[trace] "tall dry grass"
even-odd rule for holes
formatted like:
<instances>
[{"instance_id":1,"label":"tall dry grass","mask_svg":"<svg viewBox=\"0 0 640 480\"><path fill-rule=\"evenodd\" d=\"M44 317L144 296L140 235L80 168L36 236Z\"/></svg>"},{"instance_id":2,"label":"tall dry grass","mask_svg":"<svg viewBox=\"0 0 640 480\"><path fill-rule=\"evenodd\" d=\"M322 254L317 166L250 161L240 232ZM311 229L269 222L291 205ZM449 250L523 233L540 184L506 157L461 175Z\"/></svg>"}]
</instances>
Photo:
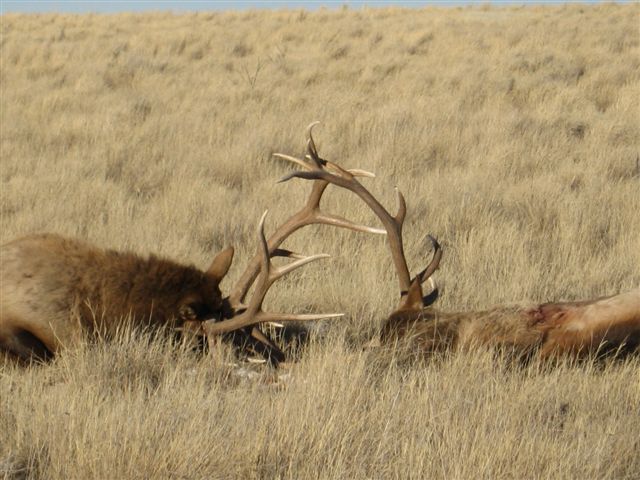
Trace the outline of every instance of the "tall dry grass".
<instances>
[{"instance_id":1,"label":"tall dry grass","mask_svg":"<svg viewBox=\"0 0 640 480\"><path fill-rule=\"evenodd\" d=\"M410 203L405 233L409 262L415 271L426 262L424 234L435 233L447 249L438 278L443 287L441 309L478 308L509 301L587 298L631 288L640 284L640 57L639 4L512 8L386 9L135 15L1 16L0 121L0 242L31 232L52 231L82 237L104 246L156 253L204 266L223 245L235 244L239 258L223 287L228 289L255 248L254 225L266 207L271 228L303 201L308 184L273 184L289 168L270 157L272 152L302 153L304 126L314 119L324 121L317 135L322 155L344 165L376 171L379 178L366 182L391 208L394 184L401 188ZM289 244L300 251L333 253L334 259L310 267L272 288L268 308L293 311L346 311L346 320L318 326L321 334L277 383L269 370L242 378L223 352L203 359L178 348L125 335L117 343L79 346L45 368L0 369L0 473L11 478L634 478L640 469L640 362L509 369L488 354L461 354L425 363L378 357L360 349L395 303L397 287L383 239L315 227L296 235ZM325 208L371 223L374 217L347 193L330 190Z\"/></svg>"}]
</instances>

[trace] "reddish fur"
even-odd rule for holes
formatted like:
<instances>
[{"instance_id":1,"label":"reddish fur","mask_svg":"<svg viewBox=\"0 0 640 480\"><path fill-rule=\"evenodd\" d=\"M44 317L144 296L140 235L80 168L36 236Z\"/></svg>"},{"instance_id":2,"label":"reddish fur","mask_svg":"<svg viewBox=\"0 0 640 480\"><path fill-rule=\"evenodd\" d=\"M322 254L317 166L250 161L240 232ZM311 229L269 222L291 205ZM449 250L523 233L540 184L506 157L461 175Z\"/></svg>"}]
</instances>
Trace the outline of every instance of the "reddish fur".
<instances>
[{"instance_id":1,"label":"reddish fur","mask_svg":"<svg viewBox=\"0 0 640 480\"><path fill-rule=\"evenodd\" d=\"M640 288L615 296L580 302L550 303L533 306L498 307L482 312L441 312L429 307L418 308L414 302L407 301L387 319L383 327L381 335L382 344L406 339L418 348L426 352L463 348L479 344L512 349L525 356L537 352L543 358L567 354L575 356L619 349L636 349L640 344Z\"/></svg>"},{"instance_id":2,"label":"reddish fur","mask_svg":"<svg viewBox=\"0 0 640 480\"><path fill-rule=\"evenodd\" d=\"M599 350L615 350L619 348L634 349L640 345L640 288L614 296L589 301L568 303L544 304L539 307L543 320L539 325L545 332L545 340L541 350L541 357L554 356L567 352L575 355L595 352Z\"/></svg>"},{"instance_id":3,"label":"reddish fur","mask_svg":"<svg viewBox=\"0 0 640 480\"><path fill-rule=\"evenodd\" d=\"M199 319L221 312L223 305L218 275L154 256L144 257L133 254L100 249L80 241L50 234L27 236L0 247L0 349L24 358L28 356L43 357L43 352L54 355L62 347L72 344L88 333L111 334L127 319L142 325L158 326L162 325L175 326L184 320L185 305L194 306Z\"/></svg>"}]
</instances>

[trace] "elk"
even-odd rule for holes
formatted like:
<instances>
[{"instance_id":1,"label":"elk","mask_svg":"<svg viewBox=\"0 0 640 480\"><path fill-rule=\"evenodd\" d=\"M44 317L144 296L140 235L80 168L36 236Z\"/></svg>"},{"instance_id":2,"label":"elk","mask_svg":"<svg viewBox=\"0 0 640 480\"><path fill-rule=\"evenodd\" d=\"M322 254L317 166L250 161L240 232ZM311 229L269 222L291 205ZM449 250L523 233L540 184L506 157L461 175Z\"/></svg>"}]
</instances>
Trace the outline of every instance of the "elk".
<instances>
[{"instance_id":1,"label":"elk","mask_svg":"<svg viewBox=\"0 0 640 480\"><path fill-rule=\"evenodd\" d=\"M174 327L185 321L219 315L226 308L218 285L230 267L234 251L230 247L217 254L208 269L203 271L154 256L146 258L130 253L99 249L82 241L53 234L35 234L12 241L0 247L0 349L7 356L25 362L32 360L44 361L50 359L64 347L72 345L88 332L109 336L115 332L127 317L141 325Z\"/></svg>"},{"instance_id":2,"label":"elk","mask_svg":"<svg viewBox=\"0 0 640 480\"><path fill-rule=\"evenodd\" d=\"M456 312L442 312L431 306L438 297L438 290L432 276L439 266L442 255L442 247L432 236L428 236L433 248L433 257L427 267L412 278L403 251L402 230L407 211L406 200L397 188L398 212L393 216L380 203L355 177L337 165L320 157L312 133L315 123L308 127L307 154L304 159L278 154L282 158L303 168L284 177L282 181L298 178L309 180L330 182L353 192L360 197L380 220L387 234L388 244L400 287L400 299L398 307L387 317L382 326L379 339L371 345L408 345L426 354L481 345L505 349L521 358L531 358L536 355L543 359L558 357L563 355L575 357L634 350L640 346L640 287L614 296L579 302L548 303L528 305L498 306L486 311ZM426 297L421 286L429 280L431 291Z\"/></svg>"},{"instance_id":3,"label":"elk","mask_svg":"<svg viewBox=\"0 0 640 480\"><path fill-rule=\"evenodd\" d=\"M231 266L234 250L230 246L217 254L208 269L204 271L152 255L145 257L132 253L101 249L79 240L52 234L36 234L17 239L0 247L0 354L20 362L46 361L87 335L96 334L107 337L119 329L125 320L144 326L156 327L163 326L212 339L221 335L231 335L232 339L276 364L284 360L284 354L260 328L261 323L303 321L340 317L344 314L290 314L264 312L262 306L266 294L275 281L298 267L329 256L325 254L305 256L279 247L287 238L302 227L313 224L323 224L369 233L386 234L381 229L364 226L322 211L320 201L331 180L315 180L306 204L277 229L267 241L264 231L266 211L258 225L258 252L251 260L228 296L224 297L219 286ZM292 258L292 263L276 268L271 261L272 256ZM372 176L368 171L350 170L347 174L355 176ZM247 300L248 291L255 284L252 296Z\"/></svg>"}]
</instances>

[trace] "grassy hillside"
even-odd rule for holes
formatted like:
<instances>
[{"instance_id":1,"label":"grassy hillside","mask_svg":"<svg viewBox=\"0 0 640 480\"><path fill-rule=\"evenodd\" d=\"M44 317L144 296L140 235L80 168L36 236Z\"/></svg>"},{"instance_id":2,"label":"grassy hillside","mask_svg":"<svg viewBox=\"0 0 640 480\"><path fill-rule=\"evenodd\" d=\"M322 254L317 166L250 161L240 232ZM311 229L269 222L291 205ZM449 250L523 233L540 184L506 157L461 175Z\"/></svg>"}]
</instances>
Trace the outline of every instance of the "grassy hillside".
<instances>
[{"instance_id":1,"label":"grassy hillside","mask_svg":"<svg viewBox=\"0 0 640 480\"><path fill-rule=\"evenodd\" d=\"M268 207L268 231L291 214L309 189L304 183L274 184L290 168L271 153L303 154L305 125L317 119L320 154L342 165L375 171L379 177L365 183L392 209L395 184L406 194L409 211L405 227L406 251L414 272L427 263L425 233L436 234L446 250L437 278L442 287L441 309L468 309L521 300L579 299L614 293L640 285L640 4L510 8L385 9L134 15L2 15L0 55L0 242L41 230L82 237L106 247L158 253L205 268L214 253L233 243L238 259L222 289L228 291L255 248L255 223ZM124 337L116 344L82 346L61 356L52 366L22 370L0 366L0 473L7 478L633 478L640 469L640 361L594 367L589 364L513 370L485 354L458 354L422 365L361 351L396 302L396 282L383 238L324 228L303 230L287 244L298 251L331 253L334 258L308 267L273 287L267 307L285 311L345 311L347 318L317 326L322 333L297 364L281 372L237 370L224 352L202 359L159 343ZM325 209L371 224L376 220L354 196L333 189L326 194Z\"/></svg>"}]
</instances>

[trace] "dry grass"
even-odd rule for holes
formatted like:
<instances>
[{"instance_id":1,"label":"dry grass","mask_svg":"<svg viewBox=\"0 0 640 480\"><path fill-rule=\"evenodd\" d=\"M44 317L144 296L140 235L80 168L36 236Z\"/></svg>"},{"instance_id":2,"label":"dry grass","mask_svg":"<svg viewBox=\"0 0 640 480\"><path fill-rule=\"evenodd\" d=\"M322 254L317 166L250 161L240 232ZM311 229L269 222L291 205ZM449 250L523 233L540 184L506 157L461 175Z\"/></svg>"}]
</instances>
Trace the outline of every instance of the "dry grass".
<instances>
[{"instance_id":1,"label":"dry grass","mask_svg":"<svg viewBox=\"0 0 640 480\"><path fill-rule=\"evenodd\" d=\"M317 118L324 122L318 133L321 154L344 165L376 171L379 179L366 182L390 206L396 183L410 200L405 243L414 271L426 262L424 235L430 231L442 240L447 251L438 279L444 286L442 309L478 308L507 301L587 298L635 287L640 283L640 59L639 4L559 7L222 13L177 15L1 16L1 147L0 242L29 232L52 231L83 237L104 246L160 253L205 267L213 253L229 243L238 247L238 266L231 271L228 288L255 247L254 224L267 207L271 226L285 218L309 187L303 184L273 185L288 167L269 157L272 152L302 153L304 126ZM321 326L324 333L277 385L268 371L249 381L238 376L223 353L204 360L161 343L123 337L117 344L81 346L45 368L0 369L0 471L6 478L634 478L640 469L640 361L594 367L590 364L508 370L488 354L461 354L422 365L361 353L360 348L394 304L396 284L383 239L326 229L310 229L290 240L297 250L333 253L334 258L274 287L268 303L272 309L346 311L347 320ZM326 208L373 223L372 214L345 192L330 192Z\"/></svg>"}]
</instances>

